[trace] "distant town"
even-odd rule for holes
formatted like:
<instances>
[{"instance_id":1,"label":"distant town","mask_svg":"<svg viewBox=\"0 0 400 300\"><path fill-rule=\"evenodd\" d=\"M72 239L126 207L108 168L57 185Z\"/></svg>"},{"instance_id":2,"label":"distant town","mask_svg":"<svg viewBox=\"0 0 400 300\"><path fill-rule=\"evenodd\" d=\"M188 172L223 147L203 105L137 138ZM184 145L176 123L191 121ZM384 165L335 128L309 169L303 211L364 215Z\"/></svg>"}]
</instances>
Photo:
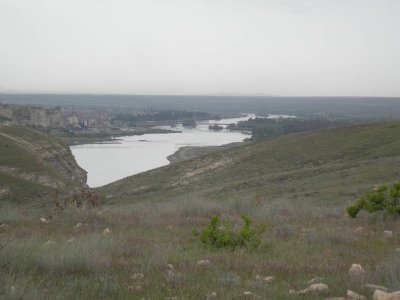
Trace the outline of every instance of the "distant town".
<instances>
[{"instance_id":1,"label":"distant town","mask_svg":"<svg viewBox=\"0 0 400 300\"><path fill-rule=\"evenodd\" d=\"M37 127L45 129L66 129L72 132L88 130L94 132L98 131L117 130L128 131L134 127L146 125L152 126L162 124L167 124L171 125L178 121L182 121L188 124L196 124L192 121L197 120L213 118L221 118L218 116L203 112L175 111L176 110L166 111L152 111L151 109L143 110L133 110L123 113L116 113L110 110L83 109L77 110L71 110L60 107L62 106L50 107L45 107L0 103L0 120L8 121L14 124Z\"/></svg>"}]
</instances>

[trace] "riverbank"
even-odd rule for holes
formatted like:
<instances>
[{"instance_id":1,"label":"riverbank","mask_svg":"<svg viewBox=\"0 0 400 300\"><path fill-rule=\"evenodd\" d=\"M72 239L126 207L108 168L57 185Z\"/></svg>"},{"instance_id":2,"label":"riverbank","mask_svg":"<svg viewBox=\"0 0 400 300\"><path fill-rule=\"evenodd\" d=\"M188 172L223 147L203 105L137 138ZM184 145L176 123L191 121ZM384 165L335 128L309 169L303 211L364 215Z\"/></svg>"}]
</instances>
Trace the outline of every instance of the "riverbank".
<instances>
[{"instance_id":1,"label":"riverbank","mask_svg":"<svg viewBox=\"0 0 400 300\"><path fill-rule=\"evenodd\" d=\"M245 142L237 142L224 145L220 146L207 146L203 147L193 146L188 146L182 147L177 151L173 154L167 157L171 164L191 159L200 156L205 155L216 152L231 149L251 142L247 141L243 141Z\"/></svg>"},{"instance_id":2,"label":"riverbank","mask_svg":"<svg viewBox=\"0 0 400 300\"><path fill-rule=\"evenodd\" d=\"M103 132L93 132L71 133L56 133L56 135L64 140L70 146L74 145L93 144L98 143L115 142L116 138L126 136L132 136L150 134L159 134L178 133L181 131L171 130L158 128L154 128L140 127L142 128L137 128L133 131L124 131L118 130Z\"/></svg>"}]
</instances>

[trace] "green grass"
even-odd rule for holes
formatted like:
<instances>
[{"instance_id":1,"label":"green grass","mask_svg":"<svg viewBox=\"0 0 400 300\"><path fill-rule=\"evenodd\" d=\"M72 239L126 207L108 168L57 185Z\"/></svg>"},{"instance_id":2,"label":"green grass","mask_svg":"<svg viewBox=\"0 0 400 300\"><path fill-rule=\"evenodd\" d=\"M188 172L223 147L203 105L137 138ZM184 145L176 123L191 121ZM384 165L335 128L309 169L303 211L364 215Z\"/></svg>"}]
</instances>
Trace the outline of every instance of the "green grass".
<instances>
[{"instance_id":1,"label":"green grass","mask_svg":"<svg viewBox=\"0 0 400 300\"><path fill-rule=\"evenodd\" d=\"M29 153L19 145L9 138L5 136L0 135L0 166L18 167L22 167L33 170L34 169L43 167L37 161L33 155Z\"/></svg>"},{"instance_id":2,"label":"green grass","mask_svg":"<svg viewBox=\"0 0 400 300\"><path fill-rule=\"evenodd\" d=\"M360 263L366 269L366 282L383 285L392 290L400 290L400 254L396 250L400 245L400 219L380 213L374 214L361 213L356 220L347 216L346 207L375 184L387 184L399 181L400 143L400 123L387 123L344 128L287 136L241 146L185 161L131 177L96 190L103 196L101 209L53 211L52 207L28 210L25 206L9 205L0 208L0 222L9 225L0 229L0 241L14 240L0 252L0 298L9 299L164 299L171 297L182 299L204 299L213 292L217 293L216 299L243 299L243 291L250 291L262 299L294 299L289 294L289 289L302 290L310 279L321 276L330 289L329 295L320 296L296 296L295 299L321 299L344 296L348 288L371 298L371 293L363 289L362 285L349 280L348 270L352 263ZM204 246L192 232L193 228L204 228L215 214L239 224L242 214L251 216L255 225L266 224L269 229L260 236L262 246L257 249L238 248L234 250L214 249ZM272 284L264 284L257 276L276 276ZM212 264L208 267L197 267L197 260L208 259ZM393 230L393 237L389 239L384 237L383 230ZM353 231L361 225L366 231L359 235ZM51 223L41 225L39 217L46 217ZM142 280L132 277L139 272L145 276ZM106 235L101 232L108 227L112 232ZM168 264L172 264L175 271L170 271ZM54 244L45 246L50 239Z\"/></svg>"},{"instance_id":3,"label":"green grass","mask_svg":"<svg viewBox=\"0 0 400 300\"><path fill-rule=\"evenodd\" d=\"M77 165L67 145L59 139L52 136L45 132L26 127L11 125L3 122L0 126L0 190L8 191L0 197L0 201L8 201L33 204L33 203L42 204L50 199L53 200L56 190L61 194L69 194L69 189L74 187L74 182L73 177L80 178L85 178L85 173Z\"/></svg>"},{"instance_id":4,"label":"green grass","mask_svg":"<svg viewBox=\"0 0 400 300\"><path fill-rule=\"evenodd\" d=\"M394 182L399 177L400 147L400 123L386 123L334 129L302 134L296 134L258 142L186 161L127 178L99 189L101 193L107 195L107 201L111 203L122 201L141 201L149 199L195 198L199 197L213 200L248 202L258 194L267 198L293 198L298 200L330 202L355 199L360 192L367 190L374 184ZM197 174L189 174L193 171Z\"/></svg>"}]
</instances>

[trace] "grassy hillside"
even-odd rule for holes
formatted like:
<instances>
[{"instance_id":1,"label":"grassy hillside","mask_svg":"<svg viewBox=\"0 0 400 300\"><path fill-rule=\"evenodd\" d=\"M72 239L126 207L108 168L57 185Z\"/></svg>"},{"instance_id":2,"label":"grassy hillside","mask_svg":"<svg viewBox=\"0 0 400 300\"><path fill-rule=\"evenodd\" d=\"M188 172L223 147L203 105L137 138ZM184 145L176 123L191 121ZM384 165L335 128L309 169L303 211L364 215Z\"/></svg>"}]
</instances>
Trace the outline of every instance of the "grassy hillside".
<instances>
[{"instance_id":1,"label":"grassy hillside","mask_svg":"<svg viewBox=\"0 0 400 300\"><path fill-rule=\"evenodd\" d=\"M0 213L0 221L8 226L0 228L0 242L15 239L0 251L0 295L5 298L56 299L320 299L343 296L350 289L371 298L373 292L363 287L364 283L381 284L392 290L400 290L400 255L396 249L400 247L400 223L398 218L390 218L382 214L362 214L356 219L350 219L345 212L346 206L375 184L399 181L400 145L400 122L368 125L291 135L232 148L181 162L128 178L96 190L104 196L101 209L56 211L42 209L27 215L22 209L13 209ZM191 230L204 228L214 214L240 225L242 214L250 215L256 225L267 224L267 230L261 237L262 246L257 249L220 250L204 247ZM307 281L319 276L330 287L326 295L291 295L288 290L299 291L308 286ZM361 264L366 271L363 282L351 280L348 271L352 263ZM51 214L50 224L41 224L38 217ZM393 230L393 236L389 238L384 236L384 230ZM265 283L264 276L274 276L272 283ZM208 266L197 265L199 260L209 260Z\"/></svg>"},{"instance_id":2,"label":"grassy hillside","mask_svg":"<svg viewBox=\"0 0 400 300\"><path fill-rule=\"evenodd\" d=\"M4 123L0 125L0 202L8 201L14 203L26 203L35 204L44 203L54 196L56 190L61 192L66 191L74 184L75 179L79 179L85 182L86 178L85 172L78 167L68 147L62 141L40 131L25 127L10 125Z\"/></svg>"},{"instance_id":3,"label":"grassy hillside","mask_svg":"<svg viewBox=\"0 0 400 300\"><path fill-rule=\"evenodd\" d=\"M143 201L156 198L162 200L195 197L232 202L239 201L243 203L249 201L256 195L276 200L280 198L313 201L322 201L324 205L328 203L341 202L354 199L360 193L374 184L394 181L399 178L400 148L400 123L382 123L318 131L313 133L295 134L273 139L257 142L193 159L127 178L99 189L101 193L106 194L109 202L128 201Z\"/></svg>"}]
</instances>

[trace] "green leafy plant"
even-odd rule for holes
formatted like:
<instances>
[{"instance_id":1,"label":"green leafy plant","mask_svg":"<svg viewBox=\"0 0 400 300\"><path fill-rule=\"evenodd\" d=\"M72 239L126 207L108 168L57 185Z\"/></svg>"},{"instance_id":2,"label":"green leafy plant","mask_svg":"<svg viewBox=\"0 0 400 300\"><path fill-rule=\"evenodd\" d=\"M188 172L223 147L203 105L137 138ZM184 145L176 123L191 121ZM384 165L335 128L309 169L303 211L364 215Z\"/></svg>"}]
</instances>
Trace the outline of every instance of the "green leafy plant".
<instances>
[{"instance_id":1,"label":"green leafy plant","mask_svg":"<svg viewBox=\"0 0 400 300\"><path fill-rule=\"evenodd\" d=\"M209 224L200 232L194 230L194 235L199 237L199 239L204 245L216 248L228 248L233 249L240 247L259 248L261 242L259 235L265 231L267 227L263 224L253 228L252 224L252 219L248 216L241 216L243 223L240 229L236 230L231 222L226 219L221 221L218 216L212 216Z\"/></svg>"},{"instance_id":2,"label":"green leafy plant","mask_svg":"<svg viewBox=\"0 0 400 300\"><path fill-rule=\"evenodd\" d=\"M355 204L347 208L347 212L349 216L353 218L357 217L358 213L363 209L370 213L387 210L386 211L391 214L396 213L400 214L400 183L397 183L389 187L385 185L380 187L375 187L373 191L368 192L362 196L357 200Z\"/></svg>"}]
</instances>

